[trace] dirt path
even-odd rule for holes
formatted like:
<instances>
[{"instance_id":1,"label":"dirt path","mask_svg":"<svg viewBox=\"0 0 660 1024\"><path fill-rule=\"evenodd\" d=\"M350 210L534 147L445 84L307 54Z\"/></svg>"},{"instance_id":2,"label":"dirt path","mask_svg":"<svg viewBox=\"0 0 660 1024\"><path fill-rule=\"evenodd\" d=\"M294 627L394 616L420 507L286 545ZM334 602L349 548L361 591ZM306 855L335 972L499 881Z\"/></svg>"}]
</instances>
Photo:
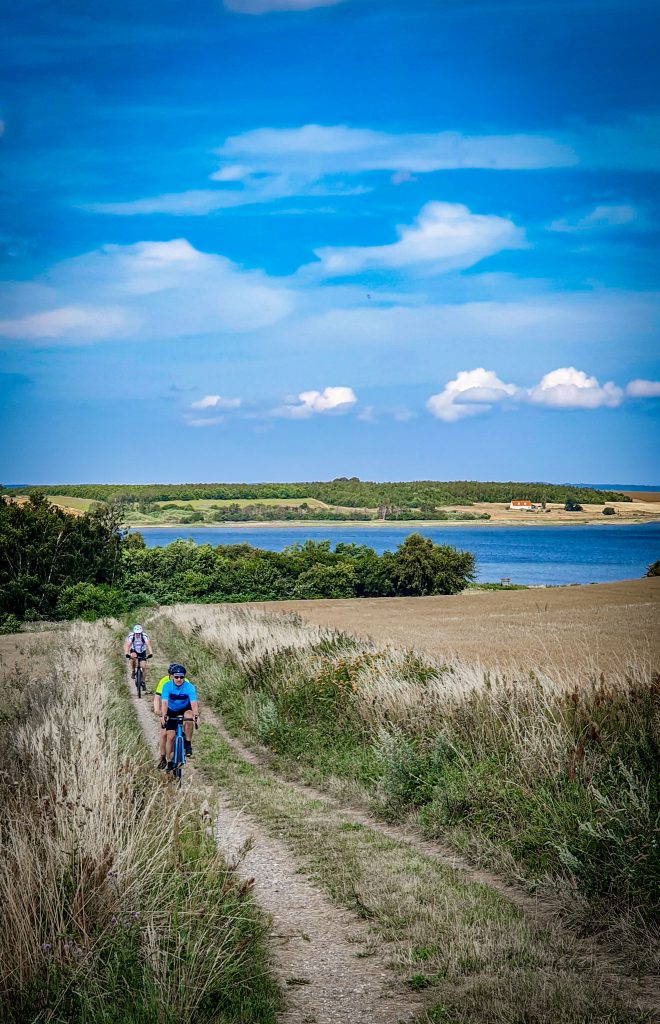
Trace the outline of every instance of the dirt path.
<instances>
[{"instance_id":1,"label":"dirt path","mask_svg":"<svg viewBox=\"0 0 660 1024\"><path fill-rule=\"evenodd\" d=\"M285 845L266 832L261 825L247 814L221 799L217 823L218 845L243 879L253 879L255 901L271 918L269 937L274 969L287 1000L287 1006L280 1018L282 1024L398 1024L418 1019L423 1009L422 999L403 987L383 957L372 949L370 927L348 911L338 908L328 900L324 893L301 874L301 866ZM159 726L152 709L152 696L137 701L133 684L128 673L127 682L138 719L151 749L155 752L158 746ZM208 791L209 785L192 761L186 764L187 785ZM205 720L214 725L225 739L226 733L218 718L205 708Z\"/></svg>"},{"instance_id":2,"label":"dirt path","mask_svg":"<svg viewBox=\"0 0 660 1024\"><path fill-rule=\"evenodd\" d=\"M467 882L486 886L499 894L543 927L555 932L565 933L566 937L577 950L584 964L603 973L612 988L627 992L632 1002L651 1011L660 1013L660 979L652 976L637 978L621 972L624 966L623 957L618 963L615 956L600 943L587 938L578 938L569 925L562 922L553 908L541 899L537 899L488 870L475 868L453 850L437 841L427 840L414 830L388 824L373 817L367 810L346 806L327 793L311 786L286 780L286 784L306 798L320 801L339 815L337 823L352 822L363 826L398 843L404 843L419 853L449 868L463 873ZM214 727L223 741L238 758L271 773L273 777L282 780L270 770L268 752L260 753L246 746L228 733L221 720L210 708L204 708L205 721ZM255 872L268 870L268 864L254 867ZM385 1024L387 1017L381 1016L377 1019ZM360 1017L344 1019L362 1021ZM366 1017L372 1022L374 1017Z\"/></svg>"}]
</instances>

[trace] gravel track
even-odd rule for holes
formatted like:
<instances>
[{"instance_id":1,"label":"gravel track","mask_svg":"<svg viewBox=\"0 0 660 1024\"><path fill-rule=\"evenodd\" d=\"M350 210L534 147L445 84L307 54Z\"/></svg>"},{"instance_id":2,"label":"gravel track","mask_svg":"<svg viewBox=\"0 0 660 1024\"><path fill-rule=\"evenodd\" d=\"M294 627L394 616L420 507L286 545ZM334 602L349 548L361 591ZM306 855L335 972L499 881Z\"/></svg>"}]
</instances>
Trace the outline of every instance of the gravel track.
<instances>
[{"instance_id":1,"label":"gravel track","mask_svg":"<svg viewBox=\"0 0 660 1024\"><path fill-rule=\"evenodd\" d=\"M274 971L285 994L287 1006L279 1018L282 1024L401 1024L418 1019L423 1010L423 1000L404 987L382 955L374 951L370 927L353 914L332 904L322 891L301 874L302 866L283 842L278 841L247 813L230 805L222 795L214 791L214 804L220 796L220 808L216 823L218 846L243 880L253 880L254 899L270 918L269 941ZM160 728L152 710L152 696L137 700L133 683L128 672L127 681L137 716L150 749L157 751ZM194 761L186 764L184 784L208 792L209 786L202 772L194 768ZM224 740L230 741L219 719L205 708L204 719L214 725ZM247 749L239 745L247 760L258 763ZM230 742L236 753L235 741Z\"/></svg>"}]
</instances>

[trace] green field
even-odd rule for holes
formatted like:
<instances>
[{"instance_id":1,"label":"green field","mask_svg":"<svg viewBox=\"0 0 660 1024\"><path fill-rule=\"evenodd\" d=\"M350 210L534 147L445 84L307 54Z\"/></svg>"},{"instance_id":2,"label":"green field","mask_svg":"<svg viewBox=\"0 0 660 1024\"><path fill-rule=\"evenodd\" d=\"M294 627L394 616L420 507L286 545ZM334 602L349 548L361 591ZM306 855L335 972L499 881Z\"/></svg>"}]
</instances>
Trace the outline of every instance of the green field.
<instances>
[{"instance_id":1,"label":"green field","mask_svg":"<svg viewBox=\"0 0 660 1024\"><path fill-rule=\"evenodd\" d=\"M233 505L244 507L251 505L256 505L290 507L298 507L305 504L313 508L328 508L333 507L322 501L309 497L302 498L266 498L244 499L237 498L225 499L194 499L185 501L181 500L175 501L158 501L153 504L165 509L179 506L183 504L195 510L203 511Z\"/></svg>"},{"instance_id":2,"label":"green field","mask_svg":"<svg viewBox=\"0 0 660 1024\"><path fill-rule=\"evenodd\" d=\"M94 505L99 503L93 499L57 494L47 496L50 502L58 507L65 509L69 508L85 512L90 510Z\"/></svg>"}]
</instances>

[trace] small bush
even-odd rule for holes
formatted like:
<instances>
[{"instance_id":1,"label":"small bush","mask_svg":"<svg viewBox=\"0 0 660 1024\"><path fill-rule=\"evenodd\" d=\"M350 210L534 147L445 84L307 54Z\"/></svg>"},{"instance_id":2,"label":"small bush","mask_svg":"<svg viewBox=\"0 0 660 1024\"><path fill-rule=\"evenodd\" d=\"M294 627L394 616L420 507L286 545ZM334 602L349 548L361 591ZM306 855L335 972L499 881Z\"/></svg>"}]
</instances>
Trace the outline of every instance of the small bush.
<instances>
[{"instance_id":1,"label":"small bush","mask_svg":"<svg viewBox=\"0 0 660 1024\"><path fill-rule=\"evenodd\" d=\"M660 576L660 558L653 563L649 565L644 576L649 577L655 577Z\"/></svg>"},{"instance_id":2,"label":"small bush","mask_svg":"<svg viewBox=\"0 0 660 1024\"><path fill-rule=\"evenodd\" d=\"M7 614L0 617L0 635L6 635L20 632L21 624L18 618L12 614Z\"/></svg>"},{"instance_id":3,"label":"small bush","mask_svg":"<svg viewBox=\"0 0 660 1024\"><path fill-rule=\"evenodd\" d=\"M90 622L103 617L121 616L129 610L127 601L123 592L106 584L78 583L64 588L58 601L57 612L59 617L65 619L79 619Z\"/></svg>"},{"instance_id":4,"label":"small bush","mask_svg":"<svg viewBox=\"0 0 660 1024\"><path fill-rule=\"evenodd\" d=\"M611 506L605 506L602 511L602 515L609 516L616 515L616 509Z\"/></svg>"}]
</instances>

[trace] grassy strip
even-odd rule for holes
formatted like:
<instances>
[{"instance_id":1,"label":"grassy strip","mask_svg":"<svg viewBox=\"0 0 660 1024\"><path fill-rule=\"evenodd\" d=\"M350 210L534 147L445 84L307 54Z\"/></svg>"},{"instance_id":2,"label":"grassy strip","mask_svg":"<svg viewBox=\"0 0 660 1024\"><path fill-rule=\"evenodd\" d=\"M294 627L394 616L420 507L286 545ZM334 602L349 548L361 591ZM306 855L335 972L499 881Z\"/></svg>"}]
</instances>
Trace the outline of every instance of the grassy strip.
<instances>
[{"instance_id":1,"label":"grassy strip","mask_svg":"<svg viewBox=\"0 0 660 1024\"><path fill-rule=\"evenodd\" d=\"M182 609L167 612L158 628L202 680L205 696L219 709L232 732L266 745L274 754L277 769L334 789L360 790L389 821L414 820L430 838L440 836L475 859L521 876L584 921L590 917L597 928L607 924L630 949L639 969L646 969L658 952L647 941L658 917L660 885L660 780L655 769L660 752L657 721L658 681L626 679L613 686L587 680L583 688L566 691L541 678L502 680L485 678L463 666L437 667L409 653L379 652L351 638L230 609Z\"/></svg>"},{"instance_id":2,"label":"grassy strip","mask_svg":"<svg viewBox=\"0 0 660 1024\"><path fill-rule=\"evenodd\" d=\"M23 676L13 682L14 708L0 723L4 775L0 813L0 833L4 849L0 867L0 901L3 919L0 935L0 1017L9 1024L27 1021L84 1022L95 1024L162 1024L176 1017L196 1023L274 1021L280 998L264 964L263 927L244 887L218 855L210 824L189 801L172 795L145 766L145 757L128 704L108 666L108 632L97 626L73 626L46 679Z\"/></svg>"},{"instance_id":3,"label":"grassy strip","mask_svg":"<svg viewBox=\"0 0 660 1024\"><path fill-rule=\"evenodd\" d=\"M638 1024L652 1019L604 991L601 978L581 967L578 956L564 937L525 919L509 902L484 885L466 882L463 875L353 821L318 800L308 798L262 770L237 759L211 726L203 725L196 746L196 755L208 775L222 786L236 807L245 807L294 850L310 874L334 900L370 922L373 938L357 955L367 957L381 945L412 991L427 989L432 1007L424 1020L460 1024L513 1024L518 1021L539 1024Z\"/></svg>"}]
</instances>

